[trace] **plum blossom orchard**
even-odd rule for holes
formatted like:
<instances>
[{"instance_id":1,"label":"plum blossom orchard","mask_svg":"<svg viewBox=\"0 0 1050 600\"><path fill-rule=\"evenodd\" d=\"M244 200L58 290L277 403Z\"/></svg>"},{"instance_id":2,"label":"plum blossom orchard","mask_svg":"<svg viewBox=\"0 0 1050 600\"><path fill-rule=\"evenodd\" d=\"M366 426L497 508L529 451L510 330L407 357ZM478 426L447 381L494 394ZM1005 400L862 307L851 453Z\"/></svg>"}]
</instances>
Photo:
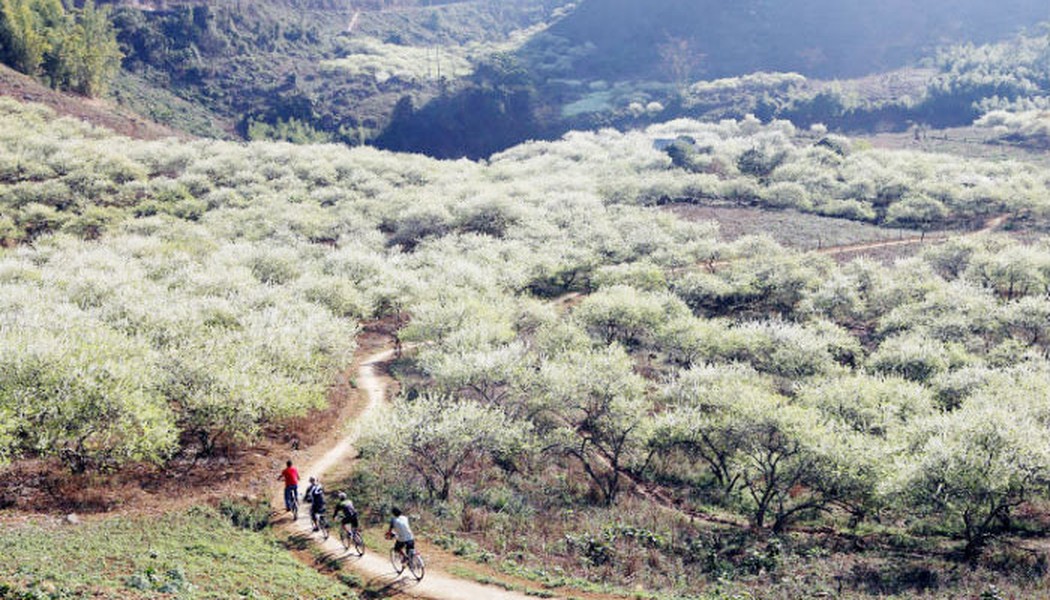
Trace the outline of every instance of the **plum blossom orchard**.
<instances>
[{"instance_id":1,"label":"plum blossom orchard","mask_svg":"<svg viewBox=\"0 0 1050 600\"><path fill-rule=\"evenodd\" d=\"M356 482L364 500L418 502L445 530L466 532L525 566L552 561L568 574L682 592L732 567L686 516L715 511L735 527L783 533L802 522L835 528L890 522L921 537L948 534L975 557L1024 503L1046 499L1050 473L1050 243L992 235L959 237L889 265L862 259L842 264L756 236L723 242L715 224L684 222L652 205L673 201L786 208L897 226L963 228L1003 212L1037 233L1044 231L1050 201L1047 174L1026 164L867 149L842 138L799 132L786 123L676 121L638 132L571 133L560 141L524 144L483 162L449 162L340 146L131 141L8 99L0 102L0 428L0 461L51 456L80 472L249 443L267 428L325 405L327 388L350 360L361 320L397 315L408 350L393 366L404 392L361 445L369 466ZM679 138L686 147L671 155L654 147L654 139ZM550 300L575 293L567 309ZM650 567L632 562L640 551Z\"/></svg>"}]
</instances>

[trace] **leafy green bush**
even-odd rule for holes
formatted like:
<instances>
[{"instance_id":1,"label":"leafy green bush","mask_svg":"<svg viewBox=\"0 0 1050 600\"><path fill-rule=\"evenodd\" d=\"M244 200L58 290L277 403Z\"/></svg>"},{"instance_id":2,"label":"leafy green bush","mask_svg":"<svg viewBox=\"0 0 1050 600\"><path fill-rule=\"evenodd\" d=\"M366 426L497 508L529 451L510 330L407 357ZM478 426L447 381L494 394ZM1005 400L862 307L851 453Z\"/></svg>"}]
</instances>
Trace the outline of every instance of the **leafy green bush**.
<instances>
[{"instance_id":1,"label":"leafy green bush","mask_svg":"<svg viewBox=\"0 0 1050 600\"><path fill-rule=\"evenodd\" d=\"M456 402L452 399L426 395L410 401L404 399L370 429L371 433L361 443L362 453L374 457L377 468L390 476L403 478L407 472L417 475L430 496L439 500L448 500L454 484L471 465L481 460L516 460L528 449L528 425L510 419L498 409L471 402Z\"/></svg>"},{"instance_id":2,"label":"leafy green bush","mask_svg":"<svg viewBox=\"0 0 1050 600\"><path fill-rule=\"evenodd\" d=\"M996 389L968 400L956 411L917 422L908 429L905 439L910 452L899 459L897 476L887 481L889 489L920 511L931 511L965 538L968 557L976 556L997 524L1008 512L1034 494L1043 493L1050 479L1050 457L1043 445L1035 442L1046 435L1045 414L1026 396L1022 397L1007 389Z\"/></svg>"},{"instance_id":3,"label":"leafy green bush","mask_svg":"<svg viewBox=\"0 0 1050 600\"><path fill-rule=\"evenodd\" d=\"M252 531L260 531L269 526L271 509L269 502L264 499L247 499L237 500L224 499L219 503L219 513L228 518L235 527Z\"/></svg>"}]
</instances>

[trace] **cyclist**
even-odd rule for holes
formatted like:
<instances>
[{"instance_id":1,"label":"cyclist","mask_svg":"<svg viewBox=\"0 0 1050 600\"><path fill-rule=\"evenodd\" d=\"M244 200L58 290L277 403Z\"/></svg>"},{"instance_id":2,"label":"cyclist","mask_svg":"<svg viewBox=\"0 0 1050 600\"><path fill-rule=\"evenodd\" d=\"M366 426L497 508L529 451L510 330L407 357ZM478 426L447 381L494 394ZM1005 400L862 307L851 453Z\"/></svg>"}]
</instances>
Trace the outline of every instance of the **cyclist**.
<instances>
[{"instance_id":1,"label":"cyclist","mask_svg":"<svg viewBox=\"0 0 1050 600\"><path fill-rule=\"evenodd\" d=\"M341 523L344 528L349 525L348 532L357 531L359 527L359 517L352 501L348 499L344 492L338 492L337 497L339 501L335 508L332 516L333 520L342 512Z\"/></svg>"},{"instance_id":2,"label":"cyclist","mask_svg":"<svg viewBox=\"0 0 1050 600\"><path fill-rule=\"evenodd\" d=\"M410 527L408 517L402 514L400 508L394 507L392 510L392 516L386 535L387 539L396 539L395 543L394 550L400 553L403 559L411 556L415 549L414 537Z\"/></svg>"},{"instance_id":3,"label":"cyclist","mask_svg":"<svg viewBox=\"0 0 1050 600\"><path fill-rule=\"evenodd\" d=\"M310 513L311 521L315 532L319 530L320 520L324 516L325 504L324 490L322 484L314 477L309 477L310 484L303 496L304 500L311 504Z\"/></svg>"},{"instance_id":4,"label":"cyclist","mask_svg":"<svg viewBox=\"0 0 1050 600\"><path fill-rule=\"evenodd\" d=\"M284 496L284 500L286 507L286 511L291 512L293 508L293 503L298 493L299 474L297 470L293 465L292 461L288 459L285 469L281 471L278 479L283 479L285 484Z\"/></svg>"}]
</instances>

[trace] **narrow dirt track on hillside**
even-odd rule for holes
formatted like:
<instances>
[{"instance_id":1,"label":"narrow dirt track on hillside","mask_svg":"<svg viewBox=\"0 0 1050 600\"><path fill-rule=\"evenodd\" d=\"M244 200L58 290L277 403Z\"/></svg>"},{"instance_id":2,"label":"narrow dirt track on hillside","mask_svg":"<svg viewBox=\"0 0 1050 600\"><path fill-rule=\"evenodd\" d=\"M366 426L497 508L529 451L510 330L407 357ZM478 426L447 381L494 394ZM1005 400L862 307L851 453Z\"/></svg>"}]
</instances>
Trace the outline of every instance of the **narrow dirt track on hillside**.
<instances>
[{"instance_id":1,"label":"narrow dirt track on hillside","mask_svg":"<svg viewBox=\"0 0 1050 600\"><path fill-rule=\"evenodd\" d=\"M887 248L900 247L922 244L935 244L958 238L964 238L992 232L1002 227L1010 216L1004 214L992 218L985 222L980 229L959 233L947 233L925 236L914 236L898 239L830 246L810 251L823 255L832 256L863 253ZM712 273L741 259L725 259L708 262L703 262L670 270L672 274L681 273L704 268ZM802 249L799 253L806 253Z\"/></svg>"},{"instance_id":2,"label":"narrow dirt track on hillside","mask_svg":"<svg viewBox=\"0 0 1050 600\"><path fill-rule=\"evenodd\" d=\"M423 581L417 582L406 573L400 576L393 571L388 559L388 548L370 548L362 558L346 552L335 535L325 542L312 532L308 517L302 515L296 523L281 517L281 526L294 537L317 545L324 550L327 559L340 561L352 571L365 577L367 590L377 590L385 598L407 597L440 600L492 599L497 600L527 600L533 596L459 579L439 571L429 569ZM357 370L357 388L363 392L365 405L344 436L322 455L299 465L300 473L323 475L338 466L344 466L354 460L355 445L368 418L383 407L391 379L378 368L394 356L393 342L388 341L381 350L365 357ZM828 255L844 254L912 244L942 242L955 237L965 237L989 232L1000 228L1007 219L1006 214L988 220L981 229L961 234L922 238L916 237L878 242L853 244L824 248L818 252ZM678 510L670 500L632 480L636 492L669 509ZM552 304L567 311L584 296L581 292L571 292L553 300ZM272 502L279 515L284 515L282 495L276 493ZM733 261L720 261L703 266L718 268Z\"/></svg>"},{"instance_id":3,"label":"narrow dirt track on hillside","mask_svg":"<svg viewBox=\"0 0 1050 600\"><path fill-rule=\"evenodd\" d=\"M445 573L428 568L425 578L418 583L406 572L400 576L393 571L388 555L389 547L369 548L362 558L346 552L335 534L337 525L333 524L333 536L323 542L317 533L313 533L306 510L301 509L299 521L292 522L285 517L282 495L276 494L272 502L282 527L296 539L309 541L324 550L327 558L340 561L345 567L363 577L369 590L379 589L383 598L409 597L442 600L488 599L497 600L529 600L530 596L455 578ZM361 434L363 423L383 406L391 379L380 372L379 366L393 357L394 348L388 347L364 358L357 370L357 388L364 393L365 406L344 436L322 455L297 466L303 475L314 474L323 475L338 466L344 466L354 460L354 446Z\"/></svg>"},{"instance_id":4,"label":"narrow dirt track on hillside","mask_svg":"<svg viewBox=\"0 0 1050 600\"><path fill-rule=\"evenodd\" d=\"M833 246L817 250L818 253L832 256L846 254L863 252L899 246L905 246L923 243L937 243L956 238L973 236L994 231L1003 225L1007 219L1008 215L999 215L985 222L981 228L976 230L959 234L942 234L930 236L914 236L901 239Z\"/></svg>"}]
</instances>

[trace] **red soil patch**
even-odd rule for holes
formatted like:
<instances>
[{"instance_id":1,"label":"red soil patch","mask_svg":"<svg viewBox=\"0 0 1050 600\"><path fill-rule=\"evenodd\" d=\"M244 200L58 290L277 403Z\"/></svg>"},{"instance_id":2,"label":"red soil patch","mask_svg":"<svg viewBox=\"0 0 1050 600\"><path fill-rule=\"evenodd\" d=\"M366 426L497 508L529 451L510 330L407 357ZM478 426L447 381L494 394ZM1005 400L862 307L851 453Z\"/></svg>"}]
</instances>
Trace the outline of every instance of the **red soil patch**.
<instances>
[{"instance_id":1,"label":"red soil patch","mask_svg":"<svg viewBox=\"0 0 1050 600\"><path fill-rule=\"evenodd\" d=\"M159 124L106 100L92 99L77 95L59 92L51 89L32 78L0 64L0 96L8 96L23 102L38 103L47 106L60 115L73 117L110 130L125 136L138 139L151 140L173 137L189 139L188 135Z\"/></svg>"}]
</instances>

